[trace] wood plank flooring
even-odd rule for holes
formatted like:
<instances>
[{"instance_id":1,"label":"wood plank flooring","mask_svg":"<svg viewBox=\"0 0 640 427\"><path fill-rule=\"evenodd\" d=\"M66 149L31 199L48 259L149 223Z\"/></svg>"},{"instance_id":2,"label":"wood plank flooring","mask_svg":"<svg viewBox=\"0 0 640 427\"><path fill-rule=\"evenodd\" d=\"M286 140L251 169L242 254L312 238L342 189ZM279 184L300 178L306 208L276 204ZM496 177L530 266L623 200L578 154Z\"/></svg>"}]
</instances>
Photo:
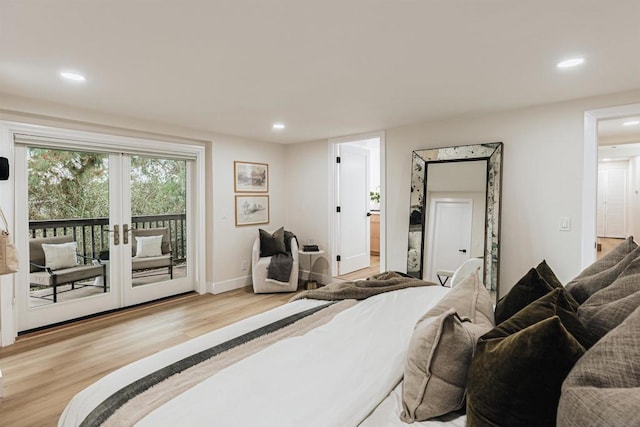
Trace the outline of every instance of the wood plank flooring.
<instances>
[{"instance_id":1,"label":"wood plank flooring","mask_svg":"<svg viewBox=\"0 0 640 427\"><path fill-rule=\"evenodd\" d=\"M600 237L596 240L601 246L601 250L597 252L597 259L600 259L612 250L617 246L624 241L624 239L614 238L604 238Z\"/></svg>"},{"instance_id":2,"label":"wood plank flooring","mask_svg":"<svg viewBox=\"0 0 640 427\"><path fill-rule=\"evenodd\" d=\"M372 275L380 273L380 257L375 255L370 255L370 267L352 272L344 275L338 276L339 279L350 281L367 278Z\"/></svg>"},{"instance_id":3,"label":"wood plank flooring","mask_svg":"<svg viewBox=\"0 0 640 427\"><path fill-rule=\"evenodd\" d=\"M120 367L171 346L253 315L263 312L287 302L294 293L254 295L250 287L216 295L198 295L194 293L138 307L19 337L15 344L0 349L0 369L3 375L3 396L0 400L0 426L55 426L61 413L68 402L75 394L93 382Z\"/></svg>"}]
</instances>

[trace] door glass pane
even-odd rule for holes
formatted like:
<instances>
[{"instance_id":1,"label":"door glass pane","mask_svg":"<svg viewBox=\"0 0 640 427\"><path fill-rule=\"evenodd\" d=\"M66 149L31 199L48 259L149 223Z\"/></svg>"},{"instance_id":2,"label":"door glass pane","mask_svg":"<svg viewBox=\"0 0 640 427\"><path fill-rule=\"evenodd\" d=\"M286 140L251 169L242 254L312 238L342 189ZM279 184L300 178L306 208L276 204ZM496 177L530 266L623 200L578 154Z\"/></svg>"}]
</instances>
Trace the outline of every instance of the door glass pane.
<instances>
[{"instance_id":1,"label":"door glass pane","mask_svg":"<svg viewBox=\"0 0 640 427\"><path fill-rule=\"evenodd\" d=\"M107 155L98 153L27 147L28 173L29 247L30 274L29 287L29 307L48 305L108 292L107 266L109 242L108 238L109 218L109 168Z\"/></svg>"},{"instance_id":2,"label":"door glass pane","mask_svg":"<svg viewBox=\"0 0 640 427\"><path fill-rule=\"evenodd\" d=\"M186 183L186 160L181 160L131 156L131 212L132 284L135 287L187 276L186 196L187 192Z\"/></svg>"}]
</instances>

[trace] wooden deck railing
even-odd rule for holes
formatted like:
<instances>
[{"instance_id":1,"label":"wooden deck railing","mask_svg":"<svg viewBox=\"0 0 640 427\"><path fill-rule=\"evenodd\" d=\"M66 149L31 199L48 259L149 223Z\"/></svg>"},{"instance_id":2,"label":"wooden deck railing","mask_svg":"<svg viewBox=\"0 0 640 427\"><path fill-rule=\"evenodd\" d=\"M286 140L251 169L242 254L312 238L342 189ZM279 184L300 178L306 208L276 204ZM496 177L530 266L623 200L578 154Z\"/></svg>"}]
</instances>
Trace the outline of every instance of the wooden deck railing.
<instances>
[{"instance_id":1,"label":"wooden deck railing","mask_svg":"<svg viewBox=\"0 0 640 427\"><path fill-rule=\"evenodd\" d=\"M78 244L78 253L87 257L96 258L109 252L109 218L87 218L85 219L48 220L29 221L29 233L31 238L67 235L71 235ZM132 217L131 229L144 228L168 227L170 231L171 247L175 263L183 263L186 259L187 238L186 225L186 214L168 214L164 215L152 215Z\"/></svg>"}]
</instances>

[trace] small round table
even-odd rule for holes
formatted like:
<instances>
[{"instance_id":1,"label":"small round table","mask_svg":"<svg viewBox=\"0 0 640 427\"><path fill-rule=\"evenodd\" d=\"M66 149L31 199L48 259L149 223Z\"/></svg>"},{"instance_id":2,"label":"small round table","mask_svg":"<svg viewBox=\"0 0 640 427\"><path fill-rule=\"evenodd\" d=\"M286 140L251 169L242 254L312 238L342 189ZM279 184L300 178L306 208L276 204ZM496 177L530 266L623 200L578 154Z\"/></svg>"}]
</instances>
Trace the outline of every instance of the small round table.
<instances>
[{"instance_id":1,"label":"small round table","mask_svg":"<svg viewBox=\"0 0 640 427\"><path fill-rule=\"evenodd\" d=\"M325 251L321 249L317 251L309 251L299 250L298 253L302 255L309 255L309 277L307 281L305 281L305 287L307 290L316 289L318 285L316 281L312 280L313 260L313 255L320 255L325 253Z\"/></svg>"}]
</instances>

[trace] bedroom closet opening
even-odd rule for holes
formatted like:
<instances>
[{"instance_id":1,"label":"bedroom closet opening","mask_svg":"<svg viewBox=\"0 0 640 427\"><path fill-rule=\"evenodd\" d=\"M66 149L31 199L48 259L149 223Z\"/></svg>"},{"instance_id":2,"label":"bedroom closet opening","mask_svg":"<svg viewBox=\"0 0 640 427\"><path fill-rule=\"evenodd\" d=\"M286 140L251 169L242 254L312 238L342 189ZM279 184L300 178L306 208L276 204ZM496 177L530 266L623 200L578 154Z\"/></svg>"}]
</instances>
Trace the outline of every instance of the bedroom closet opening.
<instances>
[{"instance_id":1,"label":"bedroom closet opening","mask_svg":"<svg viewBox=\"0 0 640 427\"><path fill-rule=\"evenodd\" d=\"M20 270L16 288L17 311L17 331L21 332L187 292L194 290L198 274L195 268L194 255L199 251L195 239L197 218L194 212L198 150L182 150L175 144L57 130L14 134L16 169L16 201L16 234L27 238L16 240L26 268Z\"/></svg>"}]
</instances>

